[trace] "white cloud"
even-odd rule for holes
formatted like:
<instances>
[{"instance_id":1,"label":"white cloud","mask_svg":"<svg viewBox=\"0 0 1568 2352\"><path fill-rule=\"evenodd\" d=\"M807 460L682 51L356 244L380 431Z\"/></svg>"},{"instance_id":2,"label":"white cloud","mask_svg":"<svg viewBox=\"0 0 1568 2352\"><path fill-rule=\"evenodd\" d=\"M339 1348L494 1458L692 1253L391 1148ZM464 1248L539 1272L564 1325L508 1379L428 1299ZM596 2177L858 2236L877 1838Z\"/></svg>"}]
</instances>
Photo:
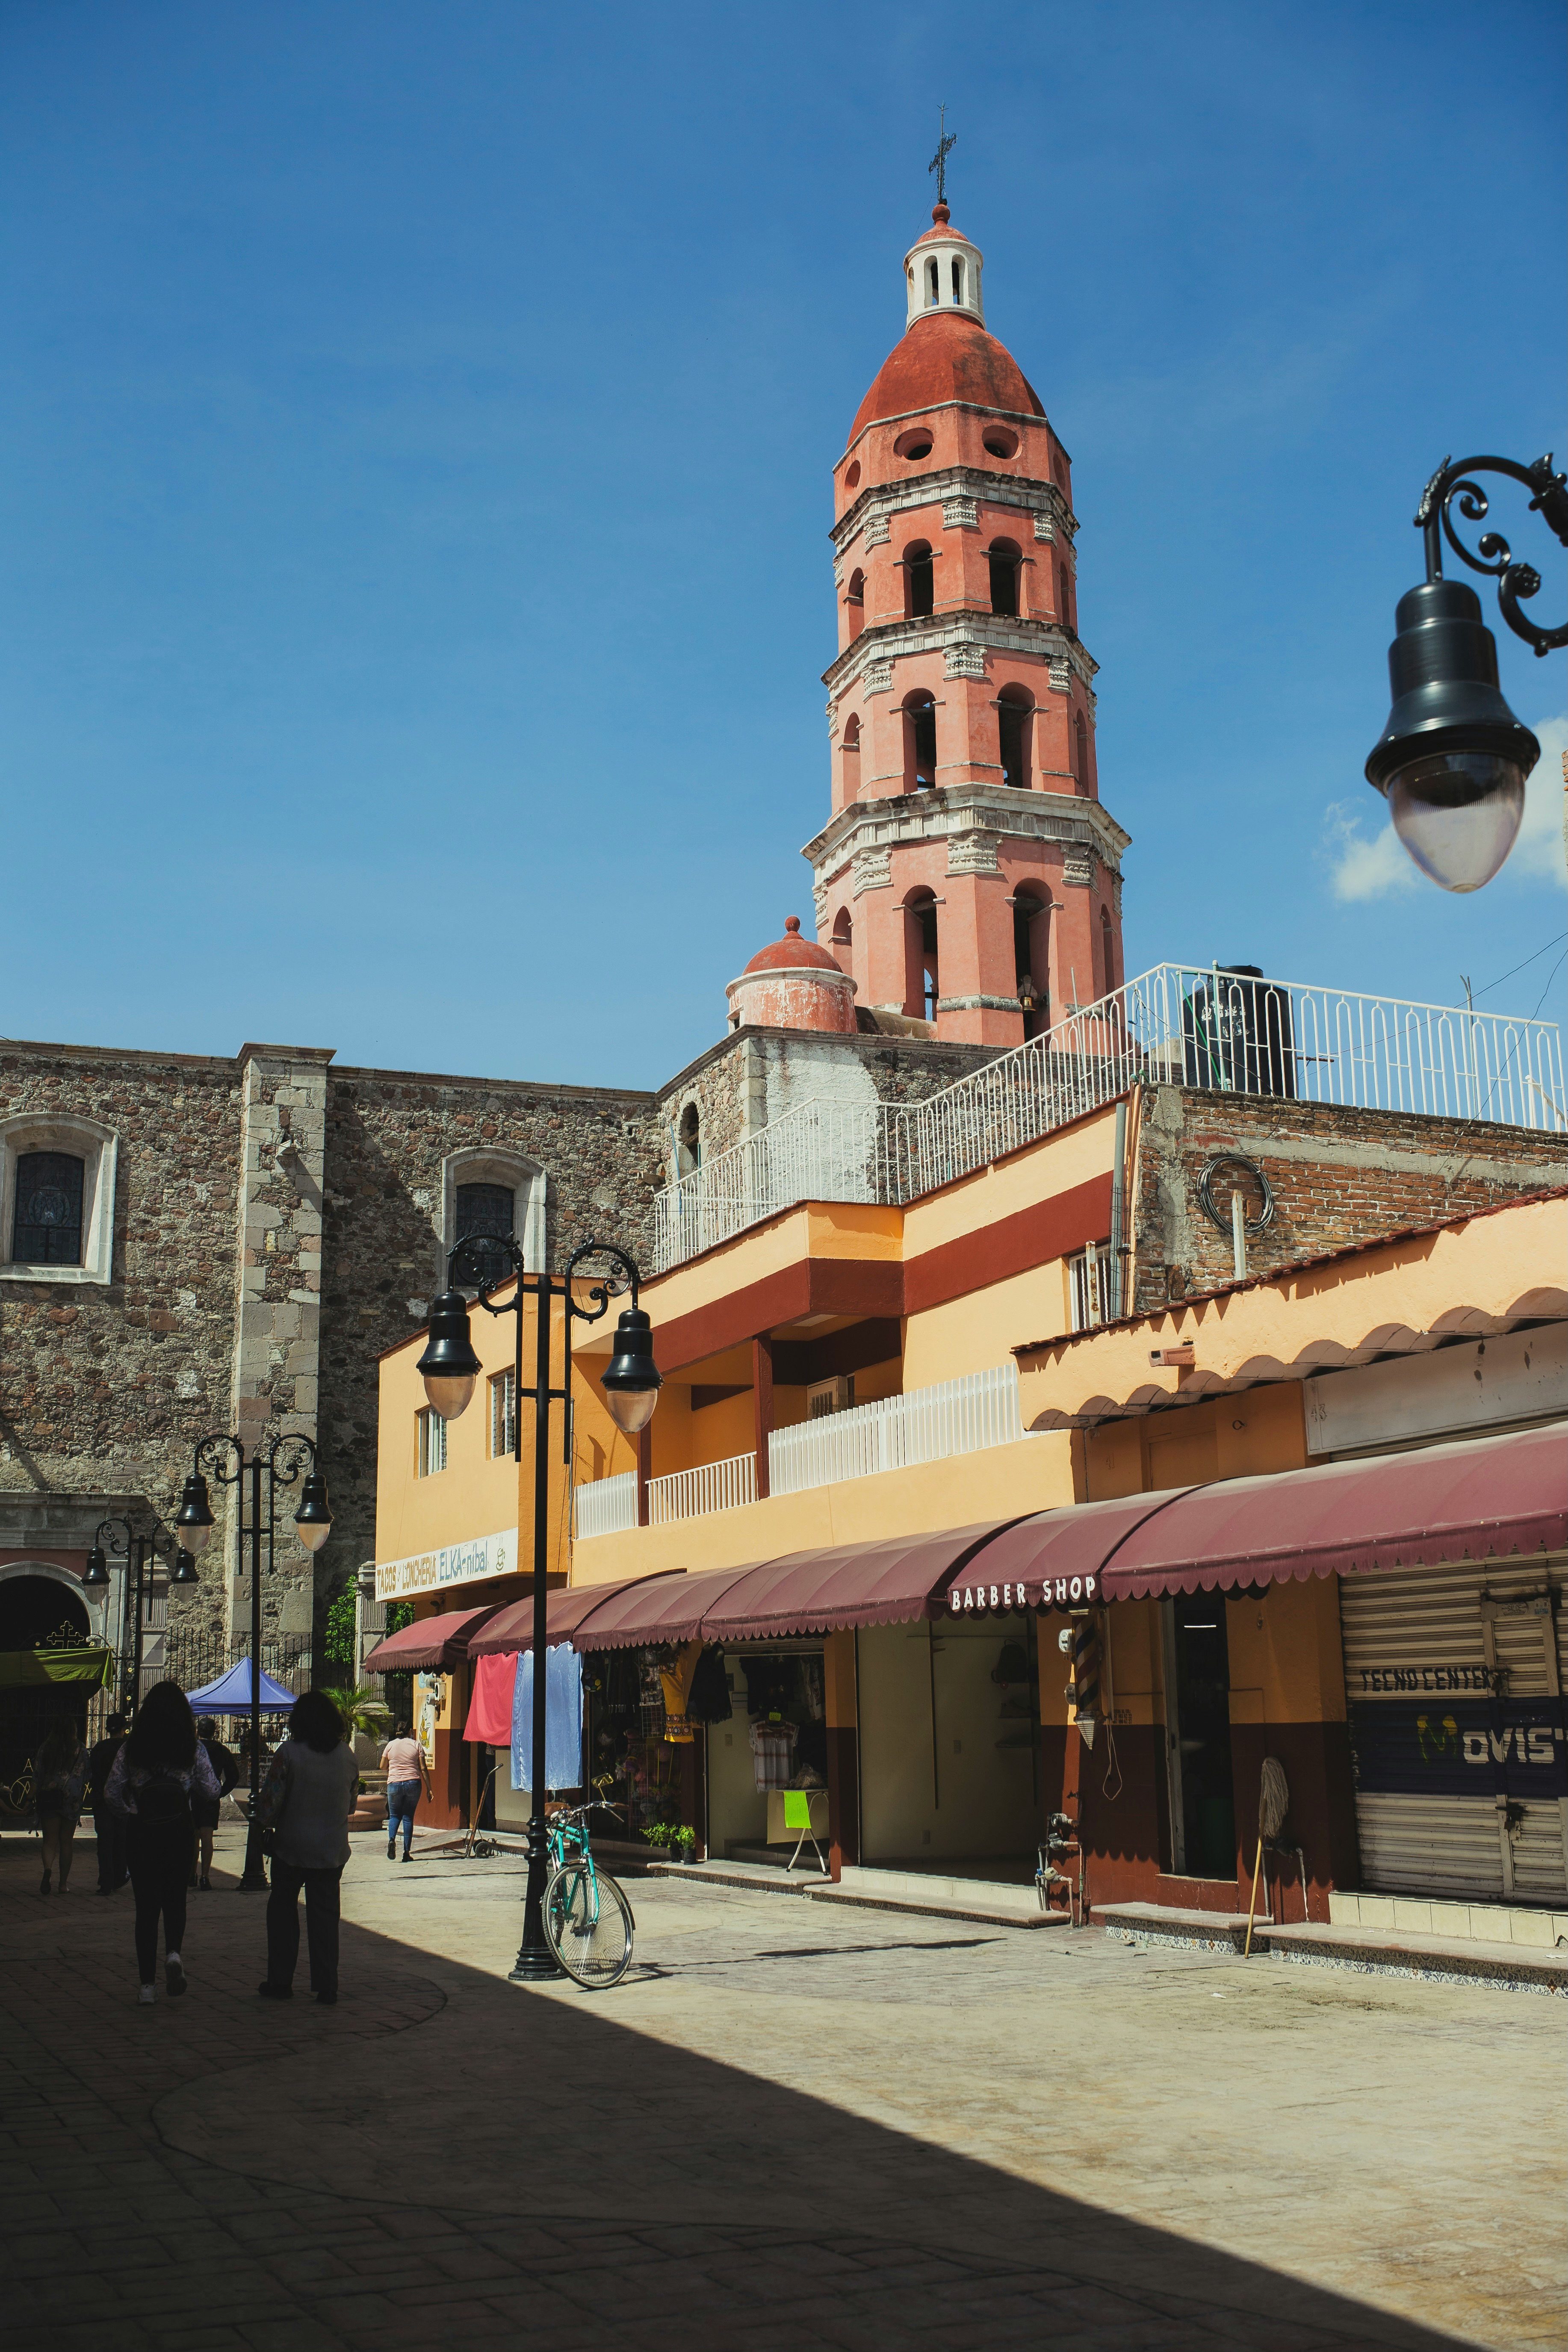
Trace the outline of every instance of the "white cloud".
<instances>
[{"instance_id":1,"label":"white cloud","mask_svg":"<svg viewBox=\"0 0 1568 2352\"><path fill-rule=\"evenodd\" d=\"M1331 888L1335 898L1342 902L1366 901L1416 888L1422 877L1388 823L1371 839L1361 831L1362 805L1342 801L1331 805L1327 812L1328 854L1331 863Z\"/></svg>"},{"instance_id":2,"label":"white cloud","mask_svg":"<svg viewBox=\"0 0 1568 2352\"><path fill-rule=\"evenodd\" d=\"M1568 753L1568 716L1536 721L1531 728L1542 746L1542 756L1527 785L1525 813L1517 842L1499 879L1546 879L1568 889L1568 863L1564 836L1564 755ZM1326 846L1332 896L1341 902L1363 902L1419 888L1423 878L1387 823L1371 838L1361 830L1367 804L1342 801L1331 804L1326 813Z\"/></svg>"}]
</instances>

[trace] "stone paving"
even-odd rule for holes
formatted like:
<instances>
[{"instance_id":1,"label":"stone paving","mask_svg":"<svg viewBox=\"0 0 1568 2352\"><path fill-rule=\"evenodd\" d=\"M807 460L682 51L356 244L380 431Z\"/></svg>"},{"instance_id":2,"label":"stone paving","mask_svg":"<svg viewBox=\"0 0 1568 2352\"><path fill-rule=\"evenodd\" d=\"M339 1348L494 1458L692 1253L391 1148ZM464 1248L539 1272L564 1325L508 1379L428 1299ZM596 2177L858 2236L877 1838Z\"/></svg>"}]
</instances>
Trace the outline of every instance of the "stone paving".
<instances>
[{"instance_id":1,"label":"stone paving","mask_svg":"<svg viewBox=\"0 0 1568 2352\"><path fill-rule=\"evenodd\" d=\"M261 1900L224 1888L191 1901L186 2000L136 2008L129 1896L95 1898L89 1841L66 1899L38 1897L36 1842L9 1835L0 1850L0 1955L5 1960L5 2334L9 2352L352 2352L599 2344L637 2352L1050 2347L1053 2352L1319 2352L1319 2347L1562 2345L1563 2002L1285 1969L1222 1957L1135 1953L1100 1936L996 1930L662 1881L637 1882L638 1966L612 1995L504 1983L521 1924L521 1872L510 1858L386 1865L378 1838L360 1840L346 1880L342 2001L260 2003Z\"/></svg>"}]
</instances>

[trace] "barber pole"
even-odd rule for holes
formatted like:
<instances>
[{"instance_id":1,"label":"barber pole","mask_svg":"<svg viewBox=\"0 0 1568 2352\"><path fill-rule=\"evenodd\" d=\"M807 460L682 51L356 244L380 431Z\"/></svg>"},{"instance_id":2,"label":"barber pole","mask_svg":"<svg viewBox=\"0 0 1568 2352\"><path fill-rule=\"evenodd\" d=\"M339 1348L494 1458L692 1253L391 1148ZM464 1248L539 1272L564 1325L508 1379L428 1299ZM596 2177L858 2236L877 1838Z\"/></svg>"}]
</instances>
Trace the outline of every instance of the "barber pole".
<instances>
[{"instance_id":1,"label":"barber pole","mask_svg":"<svg viewBox=\"0 0 1568 2352\"><path fill-rule=\"evenodd\" d=\"M1073 1694L1077 1726L1086 1746L1092 1748L1098 1722L1100 1663L1100 1630L1098 1612L1076 1620L1072 1631Z\"/></svg>"}]
</instances>

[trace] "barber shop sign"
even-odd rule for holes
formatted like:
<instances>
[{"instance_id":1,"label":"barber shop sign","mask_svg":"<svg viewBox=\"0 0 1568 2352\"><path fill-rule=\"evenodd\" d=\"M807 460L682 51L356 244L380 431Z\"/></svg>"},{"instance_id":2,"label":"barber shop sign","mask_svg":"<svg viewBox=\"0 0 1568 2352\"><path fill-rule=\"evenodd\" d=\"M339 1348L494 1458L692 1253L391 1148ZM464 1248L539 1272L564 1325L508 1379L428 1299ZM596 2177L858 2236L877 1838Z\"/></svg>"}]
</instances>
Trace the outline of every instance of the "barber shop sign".
<instances>
[{"instance_id":1,"label":"barber shop sign","mask_svg":"<svg viewBox=\"0 0 1568 2352\"><path fill-rule=\"evenodd\" d=\"M987 1584L957 1583L949 1593L949 1612L953 1615L990 1612L1010 1612L1033 1608L1086 1606L1097 1601L1098 1576L1090 1575Z\"/></svg>"}]
</instances>

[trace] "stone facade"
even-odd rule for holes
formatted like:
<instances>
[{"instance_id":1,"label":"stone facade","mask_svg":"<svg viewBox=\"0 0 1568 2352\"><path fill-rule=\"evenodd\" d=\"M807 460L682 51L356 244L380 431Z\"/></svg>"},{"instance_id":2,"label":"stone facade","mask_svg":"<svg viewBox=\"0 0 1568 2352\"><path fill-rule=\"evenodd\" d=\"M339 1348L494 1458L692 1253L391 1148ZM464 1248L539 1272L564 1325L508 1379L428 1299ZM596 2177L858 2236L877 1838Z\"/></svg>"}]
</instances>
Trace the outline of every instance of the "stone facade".
<instances>
[{"instance_id":1,"label":"stone facade","mask_svg":"<svg viewBox=\"0 0 1568 2352\"><path fill-rule=\"evenodd\" d=\"M1243 1171L1224 1171L1212 1188L1217 1206L1226 1215L1232 1184L1243 1192L1248 1216L1247 1268L1254 1275L1568 1180L1564 1138L1495 1124L1163 1086L1142 1088L1131 1214L1135 1263L1132 1312L1148 1313L1173 1297L1212 1288L1234 1278L1232 1238L1207 1217L1198 1198L1202 1173L1211 1160L1236 1153L1263 1171L1273 1197L1273 1217L1260 1228L1254 1221L1262 1206L1261 1192Z\"/></svg>"}]
</instances>

